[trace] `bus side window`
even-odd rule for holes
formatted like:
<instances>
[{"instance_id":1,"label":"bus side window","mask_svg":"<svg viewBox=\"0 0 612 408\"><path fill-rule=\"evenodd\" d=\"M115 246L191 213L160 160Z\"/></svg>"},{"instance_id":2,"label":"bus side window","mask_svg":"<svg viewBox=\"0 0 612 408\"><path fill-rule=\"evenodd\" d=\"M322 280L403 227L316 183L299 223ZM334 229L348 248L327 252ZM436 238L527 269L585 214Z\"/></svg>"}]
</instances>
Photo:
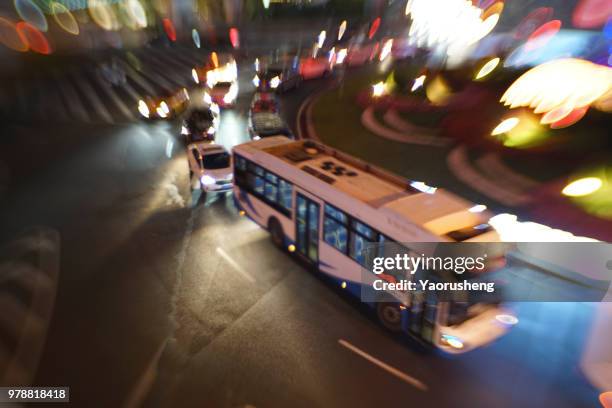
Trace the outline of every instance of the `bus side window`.
<instances>
[{"instance_id":1,"label":"bus side window","mask_svg":"<svg viewBox=\"0 0 612 408\"><path fill-rule=\"evenodd\" d=\"M247 177L247 181L249 189L256 194L263 195L264 191L264 182L263 178L252 173L248 173Z\"/></svg>"},{"instance_id":2,"label":"bus side window","mask_svg":"<svg viewBox=\"0 0 612 408\"><path fill-rule=\"evenodd\" d=\"M246 159L238 155L234 155L235 157L235 170L240 172L244 172L247 170L247 166Z\"/></svg>"},{"instance_id":3,"label":"bus side window","mask_svg":"<svg viewBox=\"0 0 612 408\"><path fill-rule=\"evenodd\" d=\"M353 219L351 223L352 225L350 243L350 256L364 267L366 264L366 248L369 242L376 242L376 232L370 227L358 221Z\"/></svg>"},{"instance_id":4,"label":"bus side window","mask_svg":"<svg viewBox=\"0 0 612 408\"><path fill-rule=\"evenodd\" d=\"M386 257L386 245L392 243L393 241L389 239L389 238L382 234L379 234L378 243L378 252L377 256L380 257Z\"/></svg>"},{"instance_id":5,"label":"bus side window","mask_svg":"<svg viewBox=\"0 0 612 408\"><path fill-rule=\"evenodd\" d=\"M278 177L270 172L266 172L265 179L265 195L266 199L275 204L278 200L277 199L278 188L277 187Z\"/></svg>"},{"instance_id":6,"label":"bus side window","mask_svg":"<svg viewBox=\"0 0 612 408\"><path fill-rule=\"evenodd\" d=\"M367 238L371 241L375 241L376 232L370 227L356 220L353 220L353 227L356 232L362 235Z\"/></svg>"},{"instance_id":7,"label":"bus side window","mask_svg":"<svg viewBox=\"0 0 612 408\"><path fill-rule=\"evenodd\" d=\"M279 183L279 204L285 209L291 213L292 207L292 184L280 178Z\"/></svg>"},{"instance_id":8,"label":"bus side window","mask_svg":"<svg viewBox=\"0 0 612 408\"><path fill-rule=\"evenodd\" d=\"M264 170L260 167L249 161L246 162L247 169L246 186L249 191L256 195L263 196L264 194Z\"/></svg>"},{"instance_id":9,"label":"bus side window","mask_svg":"<svg viewBox=\"0 0 612 408\"><path fill-rule=\"evenodd\" d=\"M259 176L264 176L264 172L263 168L251 162L248 162L247 167L248 171L253 173Z\"/></svg>"},{"instance_id":10,"label":"bus side window","mask_svg":"<svg viewBox=\"0 0 612 408\"><path fill-rule=\"evenodd\" d=\"M337 249L343 253L347 253L348 234L348 230L347 226L348 222L348 217L342 212L327 204L325 204L324 233L324 241Z\"/></svg>"},{"instance_id":11,"label":"bus side window","mask_svg":"<svg viewBox=\"0 0 612 408\"><path fill-rule=\"evenodd\" d=\"M234 155L234 176L236 185L243 187L247 187L247 176L246 178L247 163L246 159L238 155Z\"/></svg>"},{"instance_id":12,"label":"bus side window","mask_svg":"<svg viewBox=\"0 0 612 408\"><path fill-rule=\"evenodd\" d=\"M399 254L407 253L412 256L416 256L414 253L404 246L398 243L391 238L381 233L379 233L377 237L373 242L377 242L378 247L378 251L377 256L382 257L395 257L396 254L401 253Z\"/></svg>"}]
</instances>

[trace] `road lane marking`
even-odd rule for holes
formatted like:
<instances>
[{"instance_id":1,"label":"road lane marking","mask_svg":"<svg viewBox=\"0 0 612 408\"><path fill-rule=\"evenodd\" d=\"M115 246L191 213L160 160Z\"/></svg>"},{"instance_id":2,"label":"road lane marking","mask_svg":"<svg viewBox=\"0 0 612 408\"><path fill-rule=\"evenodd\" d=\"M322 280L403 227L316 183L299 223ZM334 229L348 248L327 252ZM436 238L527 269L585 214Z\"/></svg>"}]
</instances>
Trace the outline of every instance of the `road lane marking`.
<instances>
[{"instance_id":1,"label":"road lane marking","mask_svg":"<svg viewBox=\"0 0 612 408\"><path fill-rule=\"evenodd\" d=\"M102 78L98 72L92 72L91 74L96 82L106 95L115 105L121 112L124 117L130 121L135 119L133 114L127 107L123 101L115 91L112 85L107 82Z\"/></svg>"},{"instance_id":2,"label":"road lane marking","mask_svg":"<svg viewBox=\"0 0 612 408\"><path fill-rule=\"evenodd\" d=\"M28 106L26 92L23 81L16 81L16 96L19 115L25 115L28 111Z\"/></svg>"},{"instance_id":3,"label":"road lane marking","mask_svg":"<svg viewBox=\"0 0 612 408\"><path fill-rule=\"evenodd\" d=\"M168 81L170 85L175 85L179 87L183 87L187 85L187 80L176 73L175 69L170 69L162 62L158 59L151 55L147 54L143 59L147 62L147 65L155 71L155 74Z\"/></svg>"},{"instance_id":4,"label":"road lane marking","mask_svg":"<svg viewBox=\"0 0 612 408\"><path fill-rule=\"evenodd\" d=\"M466 146L457 146L447 155L447 164L452 173L463 183L482 194L507 206L513 207L527 204L533 199L527 194L514 192L500 185L498 179L489 179L479 172L469 161Z\"/></svg>"},{"instance_id":5,"label":"road lane marking","mask_svg":"<svg viewBox=\"0 0 612 408\"><path fill-rule=\"evenodd\" d=\"M151 96L155 95L156 92L147 79L142 76L126 62L121 59L117 60L127 74L125 75L135 83L139 85L139 87Z\"/></svg>"},{"instance_id":6,"label":"road lane marking","mask_svg":"<svg viewBox=\"0 0 612 408\"><path fill-rule=\"evenodd\" d=\"M143 64L142 69L138 73L139 76L155 84L160 87L169 94L174 94L176 91L176 87L168 82L165 77L163 77L157 73L154 69L147 64ZM126 70L126 74L129 71L134 71L130 65L124 61L122 65L123 65Z\"/></svg>"},{"instance_id":7,"label":"road lane marking","mask_svg":"<svg viewBox=\"0 0 612 408\"><path fill-rule=\"evenodd\" d=\"M361 116L361 124L367 129L377 136L402 143L424 145L428 146L441 147L447 146L451 143L451 139L439 136L438 136L398 132L378 122L374 114L374 107L370 106L364 110Z\"/></svg>"},{"instance_id":8,"label":"road lane marking","mask_svg":"<svg viewBox=\"0 0 612 408\"><path fill-rule=\"evenodd\" d=\"M158 71L165 73L168 78L171 73L173 81L182 87L187 87L194 82L193 81L191 73L191 68L187 68L186 66L182 65L172 58L163 54L148 54L149 58L156 62L156 65L162 68Z\"/></svg>"},{"instance_id":9,"label":"road lane marking","mask_svg":"<svg viewBox=\"0 0 612 408\"><path fill-rule=\"evenodd\" d=\"M298 139L306 139L308 138L316 140L320 140L314 131L314 127L311 122L311 112L314 99L320 95L320 93L313 93L307 97L300 107L297 114L297 129ZM302 129L302 122L303 121L307 129Z\"/></svg>"},{"instance_id":10,"label":"road lane marking","mask_svg":"<svg viewBox=\"0 0 612 408\"><path fill-rule=\"evenodd\" d=\"M40 118L44 121L48 121L49 117L49 109L45 106L48 101L47 94L48 89L44 80L39 77L39 78L31 80L35 85L36 90L37 89L36 95L35 97L38 102L38 110L37 114L39 118Z\"/></svg>"},{"instance_id":11,"label":"road lane marking","mask_svg":"<svg viewBox=\"0 0 612 408\"><path fill-rule=\"evenodd\" d=\"M166 148L166 156L171 159L172 158L173 146L173 140L169 137L167 141Z\"/></svg>"},{"instance_id":12,"label":"road lane marking","mask_svg":"<svg viewBox=\"0 0 612 408\"><path fill-rule=\"evenodd\" d=\"M141 99L143 99L126 80L126 83L123 84L123 90L125 90L134 101L137 102Z\"/></svg>"},{"instance_id":13,"label":"road lane marking","mask_svg":"<svg viewBox=\"0 0 612 408\"><path fill-rule=\"evenodd\" d=\"M49 82L48 97L51 102L50 110L57 120L64 122L69 120L69 118L66 110L64 109L62 99L61 92L57 85L55 81Z\"/></svg>"},{"instance_id":14,"label":"road lane marking","mask_svg":"<svg viewBox=\"0 0 612 408\"><path fill-rule=\"evenodd\" d=\"M507 187L518 193L529 191L539 187L541 183L515 171L504 163L498 153L489 152L476 160L476 164L480 171L486 175L491 179L498 180L504 180Z\"/></svg>"},{"instance_id":15,"label":"road lane marking","mask_svg":"<svg viewBox=\"0 0 612 408\"><path fill-rule=\"evenodd\" d=\"M156 380L161 357L168 343L168 339L165 339L156 350L151 359L143 371L130 391L122 406L124 408L132 408L141 407L149 394Z\"/></svg>"},{"instance_id":16,"label":"road lane marking","mask_svg":"<svg viewBox=\"0 0 612 408\"><path fill-rule=\"evenodd\" d=\"M85 122L90 122L89 113L84 109L82 100L79 96L74 86L69 79L60 75L59 71L54 71L53 75L55 79L55 83L59 86L63 99L64 104L69 112L74 116Z\"/></svg>"},{"instance_id":17,"label":"road lane marking","mask_svg":"<svg viewBox=\"0 0 612 408\"><path fill-rule=\"evenodd\" d=\"M182 50L172 56L176 59L183 61L186 65L191 67L205 65L206 59L202 54L201 56L199 52L197 56L192 54L186 50Z\"/></svg>"},{"instance_id":18,"label":"road lane marking","mask_svg":"<svg viewBox=\"0 0 612 408\"><path fill-rule=\"evenodd\" d=\"M216 251L216 252L228 263L238 272L246 279L250 281L251 283L255 283L256 282L255 278L251 275L232 259L222 248L218 247L217 246Z\"/></svg>"},{"instance_id":19,"label":"road lane marking","mask_svg":"<svg viewBox=\"0 0 612 408\"><path fill-rule=\"evenodd\" d=\"M114 123L113 118L104 105L101 99L88 81L87 77L83 74L77 73L73 73L73 77L78 87L89 100L89 101L94 107L95 111L100 118L104 121L108 123Z\"/></svg>"},{"instance_id":20,"label":"road lane marking","mask_svg":"<svg viewBox=\"0 0 612 408\"><path fill-rule=\"evenodd\" d=\"M428 391L428 386L419 380L380 360L379 360L366 352L353 345L347 341L339 338L338 342L339 344L360 356L391 374L395 376L401 380L423 391Z\"/></svg>"}]
</instances>

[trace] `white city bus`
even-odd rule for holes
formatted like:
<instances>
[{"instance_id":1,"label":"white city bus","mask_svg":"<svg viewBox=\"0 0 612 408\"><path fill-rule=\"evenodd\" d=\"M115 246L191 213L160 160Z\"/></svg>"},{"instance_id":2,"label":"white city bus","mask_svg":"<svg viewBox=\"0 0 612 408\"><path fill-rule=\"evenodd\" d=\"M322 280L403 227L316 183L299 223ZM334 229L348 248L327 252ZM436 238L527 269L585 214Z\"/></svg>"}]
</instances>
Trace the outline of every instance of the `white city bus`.
<instances>
[{"instance_id":1,"label":"white city bus","mask_svg":"<svg viewBox=\"0 0 612 408\"><path fill-rule=\"evenodd\" d=\"M361 294L365 261L364 248L368 243L483 242L494 242L500 240L494 230L482 227L490 214L468 202L445 191L408 181L322 144L309 141L294 141L282 136L274 136L234 146L234 197L239 210L270 232L272 241L279 247L292 252L330 277L342 288L357 296ZM404 302L371 302L382 324L393 331L403 331L423 341L450 353L460 353L488 343L501 336L516 319L498 304L469 303L437 300L431 292L416 292Z\"/></svg>"}]
</instances>

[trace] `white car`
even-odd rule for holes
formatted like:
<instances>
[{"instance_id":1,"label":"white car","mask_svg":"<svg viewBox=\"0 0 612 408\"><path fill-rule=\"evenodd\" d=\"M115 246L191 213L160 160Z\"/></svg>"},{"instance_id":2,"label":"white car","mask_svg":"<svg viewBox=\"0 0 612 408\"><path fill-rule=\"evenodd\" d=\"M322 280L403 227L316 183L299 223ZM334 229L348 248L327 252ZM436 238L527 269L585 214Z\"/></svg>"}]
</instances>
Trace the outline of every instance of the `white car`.
<instances>
[{"instance_id":1,"label":"white car","mask_svg":"<svg viewBox=\"0 0 612 408\"><path fill-rule=\"evenodd\" d=\"M221 145L205 142L199 142L188 144L188 159L190 171L190 185L192 189L200 189L205 192L220 192L231 191L233 184L233 176L231 160L231 154Z\"/></svg>"}]
</instances>

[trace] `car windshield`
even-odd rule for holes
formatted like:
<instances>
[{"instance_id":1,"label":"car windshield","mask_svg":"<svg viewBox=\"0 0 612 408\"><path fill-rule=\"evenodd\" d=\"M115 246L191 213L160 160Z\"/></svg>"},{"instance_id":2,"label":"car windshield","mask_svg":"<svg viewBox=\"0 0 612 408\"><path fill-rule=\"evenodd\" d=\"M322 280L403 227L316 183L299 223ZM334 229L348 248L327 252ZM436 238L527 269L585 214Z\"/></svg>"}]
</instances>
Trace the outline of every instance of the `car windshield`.
<instances>
[{"instance_id":1,"label":"car windshield","mask_svg":"<svg viewBox=\"0 0 612 408\"><path fill-rule=\"evenodd\" d=\"M261 137L266 137L280 135L289 135L289 133L287 129L283 128L267 128L259 131L258 134Z\"/></svg>"},{"instance_id":2,"label":"car windshield","mask_svg":"<svg viewBox=\"0 0 612 408\"><path fill-rule=\"evenodd\" d=\"M276 104L274 101L266 100L261 100L254 103L253 109L254 111L259 112L265 111L268 112L275 112L276 110Z\"/></svg>"},{"instance_id":3,"label":"car windshield","mask_svg":"<svg viewBox=\"0 0 612 408\"><path fill-rule=\"evenodd\" d=\"M282 74L282 69L269 69L262 74L263 79L271 79Z\"/></svg>"},{"instance_id":4,"label":"car windshield","mask_svg":"<svg viewBox=\"0 0 612 408\"><path fill-rule=\"evenodd\" d=\"M199 132L206 131L212 125L214 118L213 113L209 110L201 110L197 111L194 111L187 120L187 124L190 131L195 132Z\"/></svg>"},{"instance_id":5,"label":"car windshield","mask_svg":"<svg viewBox=\"0 0 612 408\"><path fill-rule=\"evenodd\" d=\"M209 141L214 140L214 136L202 131L197 131L199 132L192 132L189 136L189 138L193 141Z\"/></svg>"},{"instance_id":6,"label":"car windshield","mask_svg":"<svg viewBox=\"0 0 612 408\"><path fill-rule=\"evenodd\" d=\"M219 169L226 168L230 166L230 157L229 153L225 152L221 152L219 153L207 154L203 156L203 167L206 169Z\"/></svg>"},{"instance_id":7,"label":"car windshield","mask_svg":"<svg viewBox=\"0 0 612 408\"><path fill-rule=\"evenodd\" d=\"M214 87L214 88L219 90L223 90L228 91L232 84L231 82L218 82Z\"/></svg>"}]
</instances>

